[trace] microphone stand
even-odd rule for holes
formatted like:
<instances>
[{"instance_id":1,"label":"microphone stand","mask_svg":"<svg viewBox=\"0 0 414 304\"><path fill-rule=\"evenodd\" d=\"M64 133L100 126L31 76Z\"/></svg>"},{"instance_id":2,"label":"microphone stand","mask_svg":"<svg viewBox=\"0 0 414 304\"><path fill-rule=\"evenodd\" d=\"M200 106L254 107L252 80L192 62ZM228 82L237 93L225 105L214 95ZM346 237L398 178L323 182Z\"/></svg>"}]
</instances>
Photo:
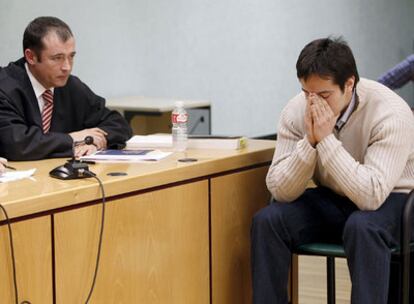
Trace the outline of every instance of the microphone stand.
<instances>
[{"instance_id":1,"label":"microphone stand","mask_svg":"<svg viewBox=\"0 0 414 304\"><path fill-rule=\"evenodd\" d=\"M72 146L72 158L67 161L72 163L77 162L82 162L80 161L75 159L75 148L83 144L89 145L93 144L93 140L94 141L92 136L87 136L83 139L85 140L77 141L73 141Z\"/></svg>"},{"instance_id":2,"label":"microphone stand","mask_svg":"<svg viewBox=\"0 0 414 304\"><path fill-rule=\"evenodd\" d=\"M81 178L86 177L90 177L84 175L84 172L89 170L88 164L76 159L75 158L75 149L76 147L84 144L88 145L92 145L93 143L93 137L91 136L87 136L83 139L85 140L78 141L74 141L72 145L72 158L64 165L70 170L71 170Z\"/></svg>"},{"instance_id":3,"label":"microphone stand","mask_svg":"<svg viewBox=\"0 0 414 304\"><path fill-rule=\"evenodd\" d=\"M75 159L75 148L80 145L84 144L89 145L93 144L93 136L86 136L84 140L80 141L74 141L72 145L72 158L66 161L64 165L57 167L48 173L50 176L61 179L77 179L91 177L96 175L89 170L88 164L79 160Z\"/></svg>"}]
</instances>

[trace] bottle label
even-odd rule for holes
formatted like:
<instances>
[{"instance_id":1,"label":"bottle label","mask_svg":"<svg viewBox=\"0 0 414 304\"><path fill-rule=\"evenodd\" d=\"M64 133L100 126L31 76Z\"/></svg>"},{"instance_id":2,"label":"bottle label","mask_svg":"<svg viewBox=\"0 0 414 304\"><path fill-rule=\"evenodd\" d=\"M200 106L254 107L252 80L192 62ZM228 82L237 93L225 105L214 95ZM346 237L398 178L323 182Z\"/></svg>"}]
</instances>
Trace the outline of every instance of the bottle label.
<instances>
[{"instance_id":1,"label":"bottle label","mask_svg":"<svg viewBox=\"0 0 414 304\"><path fill-rule=\"evenodd\" d=\"M172 116L172 123L186 123L188 119L188 114L177 114L173 113Z\"/></svg>"}]
</instances>

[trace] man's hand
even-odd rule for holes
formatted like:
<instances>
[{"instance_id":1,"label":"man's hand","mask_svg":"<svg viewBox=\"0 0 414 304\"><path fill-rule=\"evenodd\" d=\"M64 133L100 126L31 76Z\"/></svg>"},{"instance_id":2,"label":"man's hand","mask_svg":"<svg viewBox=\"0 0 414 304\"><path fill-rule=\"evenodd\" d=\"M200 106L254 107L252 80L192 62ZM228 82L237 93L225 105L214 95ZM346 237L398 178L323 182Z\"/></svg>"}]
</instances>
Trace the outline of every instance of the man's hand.
<instances>
[{"instance_id":1,"label":"man's hand","mask_svg":"<svg viewBox=\"0 0 414 304\"><path fill-rule=\"evenodd\" d=\"M105 136L108 135L105 131L99 128L93 128L89 129L85 129L80 131L68 133L72 137L73 141L80 141L84 140L86 136L92 136L94 140L93 143L96 147L98 150L105 149L107 146L107 141Z\"/></svg>"},{"instance_id":2,"label":"man's hand","mask_svg":"<svg viewBox=\"0 0 414 304\"><path fill-rule=\"evenodd\" d=\"M77 159L81 157L82 156L89 155L97 151L97 147L94 145L78 145L80 146L76 146L74 150L74 157Z\"/></svg>"},{"instance_id":3,"label":"man's hand","mask_svg":"<svg viewBox=\"0 0 414 304\"><path fill-rule=\"evenodd\" d=\"M328 104L324 99L319 96L315 94L311 94L309 97L311 104L310 109L311 107L311 114L313 122L313 132L316 142L318 143L324 139L324 138L332 133L336 123L338 116L335 116L333 112Z\"/></svg>"},{"instance_id":4,"label":"man's hand","mask_svg":"<svg viewBox=\"0 0 414 304\"><path fill-rule=\"evenodd\" d=\"M307 98L307 103L305 111L305 115L304 119L305 125L305 130L308 142L314 147L316 143L316 140L314 134L314 130L313 121L311 113L311 102L309 98Z\"/></svg>"},{"instance_id":5,"label":"man's hand","mask_svg":"<svg viewBox=\"0 0 414 304\"><path fill-rule=\"evenodd\" d=\"M0 175L4 173L5 171L5 167L3 166L7 164L7 159L0 157Z\"/></svg>"}]
</instances>

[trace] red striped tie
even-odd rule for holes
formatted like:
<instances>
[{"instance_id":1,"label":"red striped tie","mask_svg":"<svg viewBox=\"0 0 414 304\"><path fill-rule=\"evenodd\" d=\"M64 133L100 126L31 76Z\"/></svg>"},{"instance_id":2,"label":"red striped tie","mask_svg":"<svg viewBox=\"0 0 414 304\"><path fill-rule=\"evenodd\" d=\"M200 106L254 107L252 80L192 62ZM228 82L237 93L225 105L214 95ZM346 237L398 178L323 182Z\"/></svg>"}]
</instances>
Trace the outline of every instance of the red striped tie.
<instances>
[{"instance_id":1,"label":"red striped tie","mask_svg":"<svg viewBox=\"0 0 414 304\"><path fill-rule=\"evenodd\" d=\"M44 102L44 106L42 114L42 120L43 132L45 133L49 132L50 126L51 126L51 122L53 107L53 94L51 90L46 90L42 95Z\"/></svg>"}]
</instances>

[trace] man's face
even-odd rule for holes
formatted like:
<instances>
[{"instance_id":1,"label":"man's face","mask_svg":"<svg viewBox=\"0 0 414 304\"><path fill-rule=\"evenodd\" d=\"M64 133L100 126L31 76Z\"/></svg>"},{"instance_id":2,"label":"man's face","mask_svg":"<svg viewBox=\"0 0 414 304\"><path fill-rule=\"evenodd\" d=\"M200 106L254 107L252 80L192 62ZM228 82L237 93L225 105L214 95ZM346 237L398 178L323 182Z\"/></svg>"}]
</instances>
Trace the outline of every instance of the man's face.
<instances>
[{"instance_id":1,"label":"man's face","mask_svg":"<svg viewBox=\"0 0 414 304\"><path fill-rule=\"evenodd\" d=\"M30 49L25 49L25 56L27 63L28 61L30 71L41 84L47 89L54 87L61 87L65 85L72 70L74 57L76 53L75 50L75 41L73 37L70 37L67 41L63 42L54 31L51 31L42 39L44 47L38 56L35 52Z\"/></svg>"},{"instance_id":2,"label":"man's face","mask_svg":"<svg viewBox=\"0 0 414 304\"><path fill-rule=\"evenodd\" d=\"M333 112L335 116L339 116L342 111L345 110L351 100L352 96L352 92L354 84L354 77L351 77L346 81L344 91L342 92L339 86L333 82L331 78L322 78L317 75L312 75L307 78L306 82L303 78L299 80L303 88L302 89L307 99L312 98L316 95L316 98L321 98L326 101Z\"/></svg>"}]
</instances>

